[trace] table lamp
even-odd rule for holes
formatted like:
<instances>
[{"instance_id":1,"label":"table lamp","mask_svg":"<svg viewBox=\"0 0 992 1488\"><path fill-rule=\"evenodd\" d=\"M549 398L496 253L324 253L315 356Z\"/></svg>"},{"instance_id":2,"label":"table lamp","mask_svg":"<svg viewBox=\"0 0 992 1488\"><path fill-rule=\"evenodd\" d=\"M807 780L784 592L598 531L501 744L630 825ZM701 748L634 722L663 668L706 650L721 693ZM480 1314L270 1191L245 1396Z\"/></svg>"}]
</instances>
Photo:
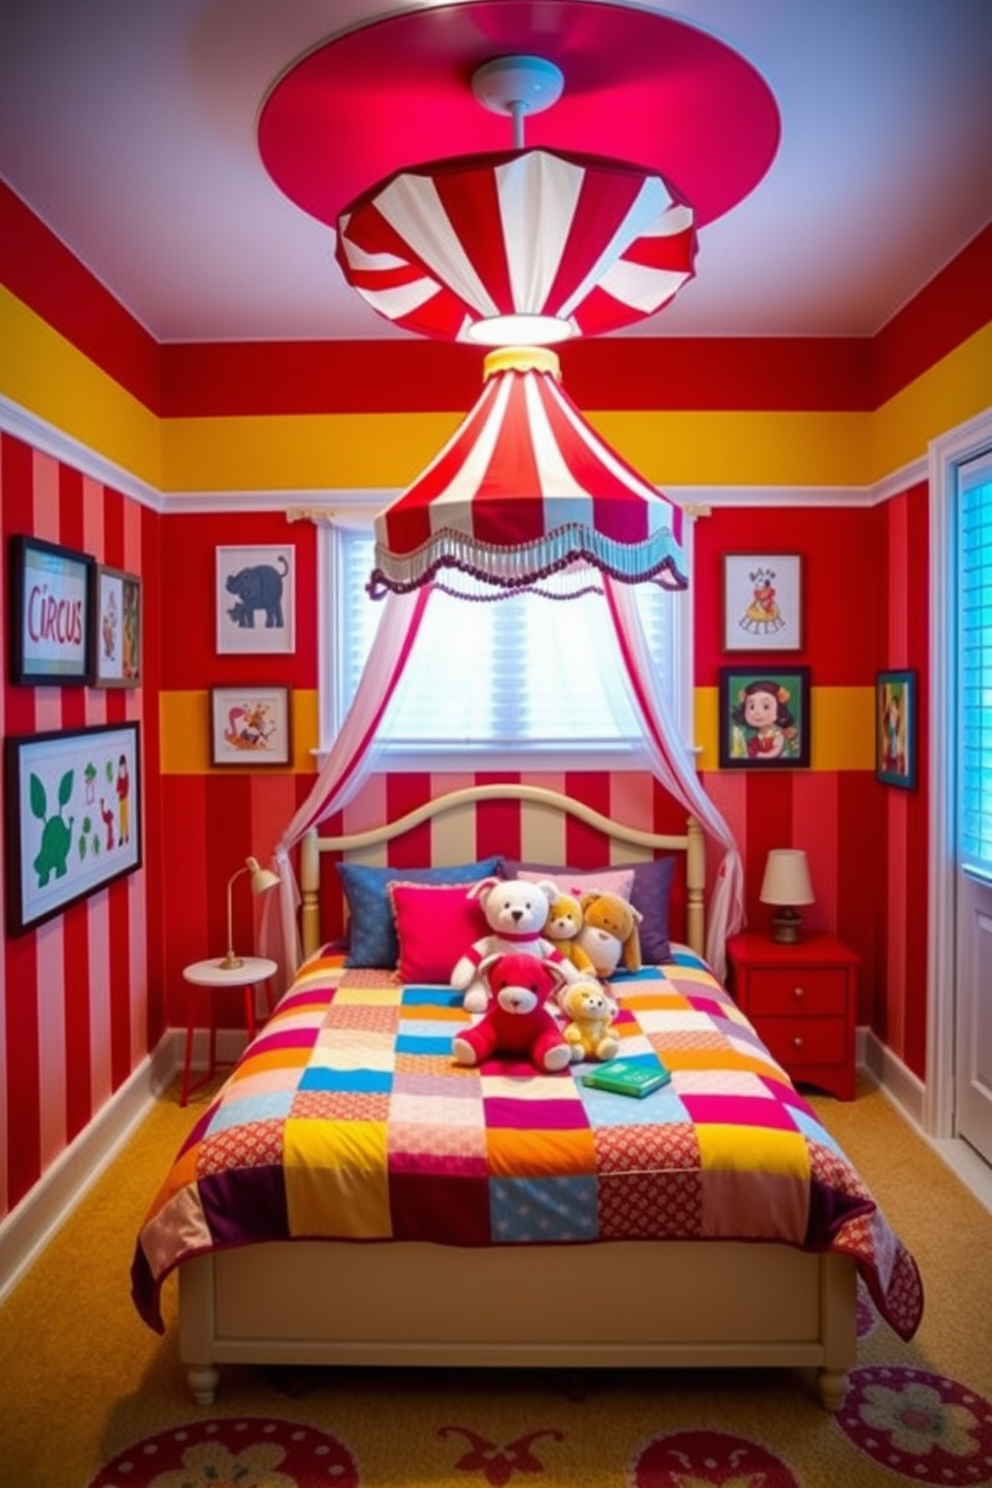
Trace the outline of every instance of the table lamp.
<instances>
[{"instance_id":1,"label":"table lamp","mask_svg":"<svg viewBox=\"0 0 992 1488\"><path fill-rule=\"evenodd\" d=\"M801 916L794 906L812 904L814 900L806 852L798 849L771 849L768 855L760 896L761 902L776 906L777 910L772 920L771 939L779 943L794 944L800 940Z\"/></svg>"},{"instance_id":2,"label":"table lamp","mask_svg":"<svg viewBox=\"0 0 992 1488\"><path fill-rule=\"evenodd\" d=\"M243 958L235 954L233 946L232 895L234 882L243 874L250 874L251 892L255 896L269 891L280 882L279 876L273 871L262 868L252 855L245 859L245 866L236 870L229 880L227 890L228 952L219 964L222 969L229 970L236 969L244 964Z\"/></svg>"}]
</instances>

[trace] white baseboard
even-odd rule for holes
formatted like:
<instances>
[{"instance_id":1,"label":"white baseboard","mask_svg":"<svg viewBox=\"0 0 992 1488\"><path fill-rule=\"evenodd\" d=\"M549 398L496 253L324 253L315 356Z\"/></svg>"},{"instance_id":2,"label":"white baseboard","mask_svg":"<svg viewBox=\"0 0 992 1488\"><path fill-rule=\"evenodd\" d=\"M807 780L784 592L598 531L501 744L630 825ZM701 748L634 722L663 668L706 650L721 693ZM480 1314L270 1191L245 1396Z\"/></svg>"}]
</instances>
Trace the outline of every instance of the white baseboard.
<instances>
[{"instance_id":1,"label":"white baseboard","mask_svg":"<svg viewBox=\"0 0 992 1488\"><path fill-rule=\"evenodd\" d=\"M146 1114L152 1102L173 1079L181 1053L180 1034L171 1030L79 1135L50 1166L20 1204L0 1222L0 1302L18 1282Z\"/></svg>"},{"instance_id":2,"label":"white baseboard","mask_svg":"<svg viewBox=\"0 0 992 1488\"><path fill-rule=\"evenodd\" d=\"M959 1138L933 1138L924 1130L925 1086L870 1030L858 1030L858 1061L864 1070L911 1125L916 1133L946 1164L982 1206L992 1213L992 1169L968 1143Z\"/></svg>"},{"instance_id":3,"label":"white baseboard","mask_svg":"<svg viewBox=\"0 0 992 1488\"><path fill-rule=\"evenodd\" d=\"M170 1029L156 1047L73 1142L57 1158L21 1202L0 1223L0 1303L6 1297L140 1123L155 1100L183 1067L185 1030ZM217 1031L217 1060L232 1064L245 1047L245 1034L236 1030ZM208 1032L199 1029L194 1038L191 1068L202 1073L207 1068Z\"/></svg>"}]
</instances>

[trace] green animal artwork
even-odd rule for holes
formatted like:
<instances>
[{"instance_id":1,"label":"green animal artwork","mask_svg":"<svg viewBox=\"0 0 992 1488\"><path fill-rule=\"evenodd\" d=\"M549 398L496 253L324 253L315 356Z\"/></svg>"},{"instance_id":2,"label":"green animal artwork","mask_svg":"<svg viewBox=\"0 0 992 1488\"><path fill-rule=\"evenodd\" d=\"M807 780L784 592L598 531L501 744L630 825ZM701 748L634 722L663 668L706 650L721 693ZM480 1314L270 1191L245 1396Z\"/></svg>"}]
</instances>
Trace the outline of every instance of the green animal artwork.
<instances>
[{"instance_id":1,"label":"green animal artwork","mask_svg":"<svg viewBox=\"0 0 992 1488\"><path fill-rule=\"evenodd\" d=\"M34 772L30 776L30 802L32 813L43 825L40 850L32 863L38 878L38 888L45 888L53 871L58 879L67 873L67 862L72 838L73 816L66 822L61 812L71 799L74 780L74 770L68 769L61 777L58 788L58 812L49 817L47 795L43 781Z\"/></svg>"}]
</instances>

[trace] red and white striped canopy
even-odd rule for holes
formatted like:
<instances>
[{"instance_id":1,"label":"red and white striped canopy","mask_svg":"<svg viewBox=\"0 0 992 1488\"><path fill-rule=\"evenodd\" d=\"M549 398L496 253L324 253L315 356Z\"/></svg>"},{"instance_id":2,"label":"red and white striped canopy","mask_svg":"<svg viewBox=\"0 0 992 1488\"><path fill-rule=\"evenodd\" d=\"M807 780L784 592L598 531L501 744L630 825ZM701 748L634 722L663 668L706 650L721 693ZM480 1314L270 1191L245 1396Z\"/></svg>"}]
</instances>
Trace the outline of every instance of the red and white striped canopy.
<instances>
[{"instance_id":1,"label":"red and white striped canopy","mask_svg":"<svg viewBox=\"0 0 992 1488\"><path fill-rule=\"evenodd\" d=\"M433 337L501 345L525 341L543 344L577 334L593 335L627 326L661 309L692 276L696 245L693 212L658 174L620 161L538 148L447 159L401 170L350 204L339 216L336 254L346 279L377 312L401 327ZM525 330L506 331L507 316L531 318Z\"/></svg>"},{"instance_id":2,"label":"red and white striped canopy","mask_svg":"<svg viewBox=\"0 0 992 1488\"><path fill-rule=\"evenodd\" d=\"M410 591L430 582L471 598L499 598L521 590L544 591L561 598L581 592L592 569L629 583L651 580L670 590L687 588L681 547L682 510L646 482L596 435L560 387L557 354L545 348L503 348L486 356L484 389L476 405L426 471L375 520L375 566L367 587L373 598Z\"/></svg>"}]
</instances>

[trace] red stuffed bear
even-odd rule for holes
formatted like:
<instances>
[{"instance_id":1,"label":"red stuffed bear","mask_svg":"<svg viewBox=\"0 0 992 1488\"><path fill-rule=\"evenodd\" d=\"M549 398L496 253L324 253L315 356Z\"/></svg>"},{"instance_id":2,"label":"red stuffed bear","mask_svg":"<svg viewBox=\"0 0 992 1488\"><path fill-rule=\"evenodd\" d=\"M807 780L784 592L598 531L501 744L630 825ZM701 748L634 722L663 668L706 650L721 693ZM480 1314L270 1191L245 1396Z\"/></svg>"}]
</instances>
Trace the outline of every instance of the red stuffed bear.
<instances>
[{"instance_id":1,"label":"red stuffed bear","mask_svg":"<svg viewBox=\"0 0 992 1488\"><path fill-rule=\"evenodd\" d=\"M571 1052L558 1023L546 1004L565 979L560 969L552 963L526 953L505 953L485 958L478 971L488 984L492 997L488 1009L478 1022L454 1039L452 1052L456 1063L474 1066L495 1055L527 1055L539 1069L553 1073L567 1068L571 1061Z\"/></svg>"}]
</instances>

